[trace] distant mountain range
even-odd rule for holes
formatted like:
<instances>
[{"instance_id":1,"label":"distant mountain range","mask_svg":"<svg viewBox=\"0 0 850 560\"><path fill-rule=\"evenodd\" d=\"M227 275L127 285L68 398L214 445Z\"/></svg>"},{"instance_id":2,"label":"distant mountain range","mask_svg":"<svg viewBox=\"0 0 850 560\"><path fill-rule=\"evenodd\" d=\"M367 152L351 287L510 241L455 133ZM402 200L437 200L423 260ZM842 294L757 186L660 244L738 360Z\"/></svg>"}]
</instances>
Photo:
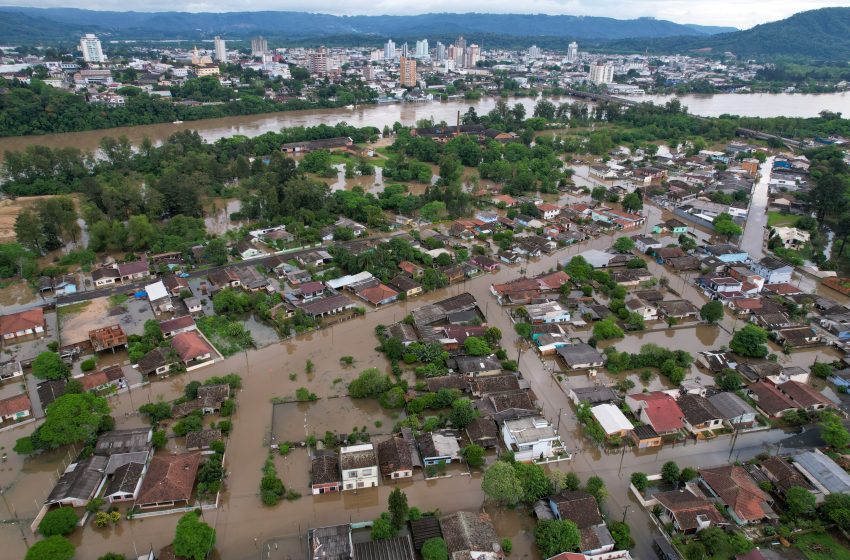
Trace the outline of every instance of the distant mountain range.
<instances>
[{"instance_id":1,"label":"distant mountain range","mask_svg":"<svg viewBox=\"0 0 850 560\"><path fill-rule=\"evenodd\" d=\"M386 38L459 34L475 35L480 33L518 37L555 37L584 40L615 40L629 38L655 39L677 36L708 36L715 33L734 31L734 28L687 25L650 18L622 20L612 18L532 14L435 13L407 16L339 16L301 12L266 11L262 12L191 13L179 12L115 12L60 8L0 7L0 41L6 42L47 40L52 37L73 37L81 28L124 39L160 39L167 38L196 39L219 35L230 39L245 38L258 34L285 39L300 40L327 36L358 35Z\"/></svg>"},{"instance_id":2,"label":"distant mountain range","mask_svg":"<svg viewBox=\"0 0 850 560\"><path fill-rule=\"evenodd\" d=\"M564 49L569 40L578 40L581 46L616 52L687 53L721 53L729 51L741 57L774 58L802 58L834 61L850 59L850 8L827 8L799 13L786 19L760 25L741 32L733 28L681 24L652 18L624 20L602 17L530 14L435 13L406 16L337 16L325 14L279 11L210 13L97 11L68 8L0 7L0 42L5 44L75 42L83 32L96 32L104 39L158 40L163 39L203 40L218 35L231 40L242 40L261 34L274 41L304 45L324 43L331 45L349 44L379 45L389 37L401 42L422 38L446 42L462 34L470 41L492 47L524 48L535 42L541 47Z\"/></svg>"},{"instance_id":3,"label":"distant mountain range","mask_svg":"<svg viewBox=\"0 0 850 560\"><path fill-rule=\"evenodd\" d=\"M731 52L740 57L801 58L828 61L839 61L844 65L850 57L850 8L824 8L799 13L783 20L759 25L747 30L703 36L628 39L611 41L606 47L629 51L635 50L662 53L676 52L685 53L689 51L711 53Z\"/></svg>"}]
</instances>

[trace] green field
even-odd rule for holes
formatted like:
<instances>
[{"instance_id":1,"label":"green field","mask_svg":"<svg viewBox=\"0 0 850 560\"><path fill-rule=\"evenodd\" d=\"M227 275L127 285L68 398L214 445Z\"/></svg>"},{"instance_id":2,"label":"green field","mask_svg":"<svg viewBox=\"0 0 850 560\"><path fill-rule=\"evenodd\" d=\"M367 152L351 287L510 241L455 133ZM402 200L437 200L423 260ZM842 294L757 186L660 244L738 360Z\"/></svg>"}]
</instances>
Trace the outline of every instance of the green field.
<instances>
[{"instance_id":1,"label":"green field","mask_svg":"<svg viewBox=\"0 0 850 560\"><path fill-rule=\"evenodd\" d=\"M799 216L784 214L778 211L768 211L768 227L787 226L787 227L794 226L798 220Z\"/></svg>"},{"instance_id":2,"label":"green field","mask_svg":"<svg viewBox=\"0 0 850 560\"><path fill-rule=\"evenodd\" d=\"M804 555L809 560L850 560L850 550L834 539L829 533L811 533L801 537L796 541L795 545Z\"/></svg>"}]
</instances>

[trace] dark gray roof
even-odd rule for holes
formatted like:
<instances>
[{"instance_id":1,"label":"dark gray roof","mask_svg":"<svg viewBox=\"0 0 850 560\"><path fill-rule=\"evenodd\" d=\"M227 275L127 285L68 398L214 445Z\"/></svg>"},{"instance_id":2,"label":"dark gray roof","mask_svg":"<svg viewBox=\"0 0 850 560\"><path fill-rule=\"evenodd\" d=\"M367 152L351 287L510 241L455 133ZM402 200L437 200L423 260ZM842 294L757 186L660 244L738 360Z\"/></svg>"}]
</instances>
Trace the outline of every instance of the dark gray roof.
<instances>
[{"instance_id":1,"label":"dark gray roof","mask_svg":"<svg viewBox=\"0 0 850 560\"><path fill-rule=\"evenodd\" d=\"M70 470L63 473L60 477L55 486L44 502L48 504L57 503L70 499L85 500L90 499L104 477L104 472L107 462L107 458L102 456L93 456L79 462Z\"/></svg>"},{"instance_id":2,"label":"dark gray roof","mask_svg":"<svg viewBox=\"0 0 850 560\"><path fill-rule=\"evenodd\" d=\"M441 538L442 534L439 522L433 515L426 515L415 521L410 521L410 527L414 546L417 551L420 550L424 542L432 538Z\"/></svg>"},{"instance_id":3,"label":"dark gray roof","mask_svg":"<svg viewBox=\"0 0 850 560\"><path fill-rule=\"evenodd\" d=\"M730 420L738 417L744 414L756 414L755 409L735 393L729 392L722 392L711 396L708 399L725 420Z\"/></svg>"},{"instance_id":4,"label":"dark gray roof","mask_svg":"<svg viewBox=\"0 0 850 560\"><path fill-rule=\"evenodd\" d=\"M636 437L641 440L655 438L660 436L651 425L647 424L642 424L633 428L633 432Z\"/></svg>"},{"instance_id":5,"label":"dark gray roof","mask_svg":"<svg viewBox=\"0 0 850 560\"><path fill-rule=\"evenodd\" d=\"M323 484L336 482L340 482L341 477L339 467L339 461L336 455L332 454L325 454L314 457L311 463L312 484Z\"/></svg>"},{"instance_id":6,"label":"dark gray roof","mask_svg":"<svg viewBox=\"0 0 850 560\"><path fill-rule=\"evenodd\" d=\"M196 432L191 432L186 435L186 448L190 451L197 449L209 448L214 441L218 441L222 439L222 434L220 429L206 429Z\"/></svg>"},{"instance_id":7,"label":"dark gray roof","mask_svg":"<svg viewBox=\"0 0 850 560\"><path fill-rule=\"evenodd\" d=\"M96 455L103 455L107 456L120 453L130 453L149 450L151 446L150 440L151 434L151 428L135 428L137 429L116 430L110 431L103 434L99 437L94 451Z\"/></svg>"},{"instance_id":8,"label":"dark gray roof","mask_svg":"<svg viewBox=\"0 0 850 560\"><path fill-rule=\"evenodd\" d=\"M460 511L455 513L443 516L440 520L440 526L450 554L458 551L487 552L494 552L494 545L498 544L499 540L494 528L487 514L464 511Z\"/></svg>"},{"instance_id":9,"label":"dark gray roof","mask_svg":"<svg viewBox=\"0 0 850 560\"><path fill-rule=\"evenodd\" d=\"M708 399L699 395L686 394L679 398L677 402L685 417L688 422L693 425L700 424L714 420L724 418L723 416Z\"/></svg>"},{"instance_id":10,"label":"dark gray roof","mask_svg":"<svg viewBox=\"0 0 850 560\"><path fill-rule=\"evenodd\" d=\"M350 525L339 525L327 527L317 528L312 530L310 536L310 558L313 560L350 560L353 556L353 547L351 539L351 530Z\"/></svg>"},{"instance_id":11,"label":"dark gray roof","mask_svg":"<svg viewBox=\"0 0 850 560\"><path fill-rule=\"evenodd\" d=\"M794 457L794 462L804 469L813 478L830 493L846 493L850 492L850 475L845 471L833 460L818 450L801 453Z\"/></svg>"},{"instance_id":12,"label":"dark gray roof","mask_svg":"<svg viewBox=\"0 0 850 560\"><path fill-rule=\"evenodd\" d=\"M596 349L585 343L582 343L558 348L556 352L570 367L574 367L578 365L604 362L604 357Z\"/></svg>"},{"instance_id":13,"label":"dark gray roof","mask_svg":"<svg viewBox=\"0 0 850 560\"><path fill-rule=\"evenodd\" d=\"M354 557L358 560L414 560L414 554L411 540L409 535L402 535L389 539L356 543L354 546Z\"/></svg>"},{"instance_id":14,"label":"dark gray roof","mask_svg":"<svg viewBox=\"0 0 850 560\"><path fill-rule=\"evenodd\" d=\"M574 388L572 390L580 402L586 402L590 404L597 404L610 402L619 400L617 393L609 387L605 386L596 386L592 387Z\"/></svg>"},{"instance_id":15,"label":"dark gray roof","mask_svg":"<svg viewBox=\"0 0 850 560\"><path fill-rule=\"evenodd\" d=\"M118 467L114 473L112 478L106 488L105 495L108 496L118 493L133 494L135 491L142 474L144 467L143 463L131 462Z\"/></svg>"}]
</instances>

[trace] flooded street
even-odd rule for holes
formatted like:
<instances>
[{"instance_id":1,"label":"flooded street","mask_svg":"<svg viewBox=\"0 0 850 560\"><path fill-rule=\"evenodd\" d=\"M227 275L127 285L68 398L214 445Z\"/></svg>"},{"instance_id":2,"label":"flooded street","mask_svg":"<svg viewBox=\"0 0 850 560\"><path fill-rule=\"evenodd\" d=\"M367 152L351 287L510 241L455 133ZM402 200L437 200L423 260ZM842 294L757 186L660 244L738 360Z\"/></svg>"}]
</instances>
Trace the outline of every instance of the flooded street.
<instances>
[{"instance_id":1,"label":"flooded street","mask_svg":"<svg viewBox=\"0 0 850 560\"><path fill-rule=\"evenodd\" d=\"M629 377L635 384L635 390L670 388L669 382L656 374L645 384L635 371L618 374L601 373L597 381L582 375L566 375L561 383L552 374L561 368L553 359L541 360L531 348L517 344L511 318L488 291L491 284L516 279L520 269L503 267L496 274L486 275L376 310L324 330L278 342L270 333L260 350L238 353L211 366L163 380L109 399L119 427L140 426L145 420L135 413L140 404L172 399L182 394L186 383L236 371L244 378L227 450L227 482L220 509L204 512L204 519L218 530L218 557L229 559L258 558L262 544L278 537L295 537L311 526L375 519L384 509L392 484L359 492L315 497L309 495L309 458L303 448L274 460L285 485L304 495L299 500L263 508L257 492L269 441L299 441L312 434L321 439L325 431L351 433L355 427L377 437L387 434L403 412L382 409L375 400L353 401L345 397L347 384L361 371L372 366L388 372L390 364L376 349L375 326L394 323L425 303L468 292L475 296L490 325L500 328L511 359L519 353L519 368L543 406L543 414L557 426L567 447L577 452L574 460L546 468L576 472L584 480L595 473L604 479L610 495L603 507L611 520L622 518L624 507L636 541L635 558L650 559L652 526L648 514L627 494L628 478L632 471L657 472L663 462L674 458L683 466L702 466L729 461L729 440L722 438L695 446L690 443L649 451L605 454L582 435L565 391L599 381L613 383ZM0 520L32 519L67 461L76 454L68 449L25 460L13 453L0 466ZM82 558L95 558L110 551L131 554L161 547L172 541L176 515L121 522L117 528L102 531L89 526L71 536ZM621 351L637 352L646 343L695 352L728 344L733 330L743 325L727 315L718 326L684 323L671 330L661 322L648 323L648 331L599 345L615 345ZM413 507L444 512L481 509L484 500L479 475L468 476L460 467L450 478L428 481L418 479L401 483ZM533 520L525 510L510 511L487 507L501 536L514 540L513 558L539 558L533 544ZM556 265L589 248L606 250L618 236L645 232L668 214L653 206L647 206L648 222L644 230L606 236L570 247L524 265L528 277L554 269ZM648 269L657 277L667 277L670 291L700 307L707 299L687 278L678 277L648 258ZM0 532L0 560L22 558L25 552L24 537L34 542L26 522L23 536L18 525L6 524ZM773 431L741 436L733 453L742 460L764 451L787 434ZM781 364L807 367L828 351L819 349L786 355L772 346ZM10 451L16 439L32 432L34 423L0 433L0 447ZM301 386L316 394L318 401L307 403L289 402ZM692 366L686 380L705 383L711 380ZM213 215L228 215L239 208L228 202ZM570 330L570 336L588 338L590 329ZM341 356L352 356L355 363L349 367L340 363ZM70 330L76 318L70 313L63 320ZM764 213L763 209L754 195L753 212ZM80 316L92 311L79 309Z\"/></svg>"},{"instance_id":2,"label":"flooded street","mask_svg":"<svg viewBox=\"0 0 850 560\"><path fill-rule=\"evenodd\" d=\"M768 190L773 164L775 157L770 157L759 167L759 179L753 189L743 235L740 242L740 247L748 253L753 260L760 260L764 255L764 238L766 233L767 217Z\"/></svg>"}]
</instances>

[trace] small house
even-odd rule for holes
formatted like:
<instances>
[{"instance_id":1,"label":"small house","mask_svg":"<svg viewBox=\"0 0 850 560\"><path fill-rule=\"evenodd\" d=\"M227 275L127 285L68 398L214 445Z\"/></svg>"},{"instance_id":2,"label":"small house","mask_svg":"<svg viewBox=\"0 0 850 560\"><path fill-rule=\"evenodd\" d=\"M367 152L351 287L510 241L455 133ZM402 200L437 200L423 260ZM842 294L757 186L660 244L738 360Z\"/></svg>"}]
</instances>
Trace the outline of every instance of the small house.
<instances>
[{"instance_id":1,"label":"small house","mask_svg":"<svg viewBox=\"0 0 850 560\"><path fill-rule=\"evenodd\" d=\"M340 472L340 465L338 457L334 454L322 454L313 458L311 462L311 490L313 495L337 492L341 491L342 487Z\"/></svg>"},{"instance_id":2,"label":"small house","mask_svg":"<svg viewBox=\"0 0 850 560\"><path fill-rule=\"evenodd\" d=\"M344 490L354 490L378 486L379 482L379 473L377 457L372 443L366 443L357 445L342 447L339 452L339 462Z\"/></svg>"}]
</instances>

